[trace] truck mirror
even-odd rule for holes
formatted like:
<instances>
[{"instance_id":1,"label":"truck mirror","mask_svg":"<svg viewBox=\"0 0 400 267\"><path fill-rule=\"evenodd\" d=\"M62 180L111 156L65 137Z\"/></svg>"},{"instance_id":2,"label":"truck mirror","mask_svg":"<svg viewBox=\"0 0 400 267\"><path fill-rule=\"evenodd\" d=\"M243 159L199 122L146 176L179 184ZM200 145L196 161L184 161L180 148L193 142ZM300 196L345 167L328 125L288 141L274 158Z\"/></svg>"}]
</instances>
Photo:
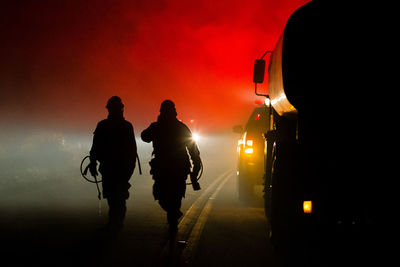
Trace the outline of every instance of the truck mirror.
<instances>
[{"instance_id":1,"label":"truck mirror","mask_svg":"<svg viewBox=\"0 0 400 267\"><path fill-rule=\"evenodd\" d=\"M265 60L261 59L256 59L255 62L254 67L253 78L253 82L256 83L263 83L264 80L265 68L266 63Z\"/></svg>"},{"instance_id":2,"label":"truck mirror","mask_svg":"<svg viewBox=\"0 0 400 267\"><path fill-rule=\"evenodd\" d=\"M233 132L235 133L242 134L244 130L242 126L240 125L235 125L233 128Z\"/></svg>"}]
</instances>

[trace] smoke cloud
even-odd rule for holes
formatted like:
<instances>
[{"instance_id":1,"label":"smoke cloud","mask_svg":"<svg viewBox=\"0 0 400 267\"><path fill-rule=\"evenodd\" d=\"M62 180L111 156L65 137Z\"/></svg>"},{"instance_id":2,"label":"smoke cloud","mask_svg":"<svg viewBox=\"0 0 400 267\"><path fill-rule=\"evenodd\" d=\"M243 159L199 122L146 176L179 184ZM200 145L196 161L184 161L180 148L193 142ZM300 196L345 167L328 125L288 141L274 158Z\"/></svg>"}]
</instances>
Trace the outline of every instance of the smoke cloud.
<instances>
[{"instance_id":1,"label":"smoke cloud","mask_svg":"<svg viewBox=\"0 0 400 267\"><path fill-rule=\"evenodd\" d=\"M0 52L0 119L5 128L35 126L35 127L78 130L93 130L97 121L105 117L106 111L104 107L107 99L113 95L121 95L126 107L125 117L139 130L145 127L156 118L161 100L168 99L175 100L179 117L185 122L195 120L205 130L220 130L245 121L254 105L252 71L254 59L261 56L265 50L272 49L291 13L308 1L300 0L269 1L259 0L244 1L234 0L213 1L209 0L191 1L176 0L170 1L153 0L129 1L92 0L88 1L5 1L0 12L1 47Z\"/></svg>"}]
</instances>

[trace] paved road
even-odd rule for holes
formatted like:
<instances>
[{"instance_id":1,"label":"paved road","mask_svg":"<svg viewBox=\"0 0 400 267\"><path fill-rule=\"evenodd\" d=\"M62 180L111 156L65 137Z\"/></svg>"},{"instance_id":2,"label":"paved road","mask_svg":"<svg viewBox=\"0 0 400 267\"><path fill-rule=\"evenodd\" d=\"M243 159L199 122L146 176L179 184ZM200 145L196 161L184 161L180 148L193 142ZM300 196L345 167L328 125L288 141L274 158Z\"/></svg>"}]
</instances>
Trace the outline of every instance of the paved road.
<instances>
[{"instance_id":1,"label":"paved road","mask_svg":"<svg viewBox=\"0 0 400 267\"><path fill-rule=\"evenodd\" d=\"M102 229L107 220L107 203L103 200L99 203L96 199L96 187L80 178L76 166L81 155L75 163L66 162L67 167L62 171L36 168L34 173L22 164L13 172L9 171L10 177L2 177L0 200L0 235L2 246L0 266L172 266L253 266L257 265L280 266L279 261L268 242L266 237L264 212L261 206L255 207L241 204L237 199L235 169L236 160L235 149L236 139L231 136L214 136L199 143L205 168L201 182L202 190L194 192L189 186L182 207L184 214L180 222L178 236L170 236L165 213L152 198L152 181L147 163L151 153L151 147L139 143L139 151L142 158L143 175L134 174L132 180L131 196L127 203L128 211L124 229L119 234L112 234ZM11 177L13 182L5 183Z\"/></svg>"},{"instance_id":2,"label":"paved road","mask_svg":"<svg viewBox=\"0 0 400 267\"><path fill-rule=\"evenodd\" d=\"M36 212L14 215L13 220L2 224L2 242L5 247L4 254L9 266L32 264L37 265L69 266L74 265L97 266L163 266L168 265L191 266L254 266L258 265L279 266L277 258L267 240L264 213L262 207L251 207L241 204L236 198L236 182L233 170L226 170L214 178L211 183L198 192L189 192L183 208L185 214L180 222L178 236L174 237L169 234L164 213L152 199L149 190L138 185L143 191L133 195L129 202L125 228L117 235L101 230L106 221L106 207L101 207L102 215L89 216L79 211L75 212L59 210Z\"/></svg>"},{"instance_id":3,"label":"paved road","mask_svg":"<svg viewBox=\"0 0 400 267\"><path fill-rule=\"evenodd\" d=\"M267 238L266 225L266 221L262 205L250 205L244 204L238 201L237 196L236 180L234 175L230 175L222 183L219 192L215 192L208 200L210 210L207 217L200 235L195 240L197 243L192 251L187 251L189 255L183 259L191 266L218 266L281 266L279 259L273 250ZM192 233L193 236L198 233Z\"/></svg>"}]
</instances>

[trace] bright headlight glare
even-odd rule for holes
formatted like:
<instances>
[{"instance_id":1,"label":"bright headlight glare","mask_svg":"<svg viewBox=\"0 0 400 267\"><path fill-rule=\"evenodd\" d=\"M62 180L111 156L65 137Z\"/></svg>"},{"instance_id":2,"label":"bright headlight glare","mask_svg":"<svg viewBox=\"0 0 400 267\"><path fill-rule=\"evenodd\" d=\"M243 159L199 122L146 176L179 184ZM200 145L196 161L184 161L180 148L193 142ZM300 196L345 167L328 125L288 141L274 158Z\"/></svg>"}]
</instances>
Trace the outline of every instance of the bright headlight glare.
<instances>
[{"instance_id":1,"label":"bright headlight glare","mask_svg":"<svg viewBox=\"0 0 400 267\"><path fill-rule=\"evenodd\" d=\"M197 133L193 133L192 135L192 139L196 142L198 142L200 138L200 137Z\"/></svg>"}]
</instances>

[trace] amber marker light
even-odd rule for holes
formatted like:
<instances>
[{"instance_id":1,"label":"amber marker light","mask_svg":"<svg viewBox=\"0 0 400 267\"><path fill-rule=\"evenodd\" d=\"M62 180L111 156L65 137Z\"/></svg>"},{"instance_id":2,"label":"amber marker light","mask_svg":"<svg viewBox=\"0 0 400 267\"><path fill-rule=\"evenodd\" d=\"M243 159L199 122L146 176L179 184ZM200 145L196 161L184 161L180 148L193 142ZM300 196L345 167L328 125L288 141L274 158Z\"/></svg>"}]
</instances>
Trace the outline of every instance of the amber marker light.
<instances>
[{"instance_id":1,"label":"amber marker light","mask_svg":"<svg viewBox=\"0 0 400 267\"><path fill-rule=\"evenodd\" d=\"M303 201L303 209L304 213L305 213L309 214L312 213L312 201Z\"/></svg>"}]
</instances>

